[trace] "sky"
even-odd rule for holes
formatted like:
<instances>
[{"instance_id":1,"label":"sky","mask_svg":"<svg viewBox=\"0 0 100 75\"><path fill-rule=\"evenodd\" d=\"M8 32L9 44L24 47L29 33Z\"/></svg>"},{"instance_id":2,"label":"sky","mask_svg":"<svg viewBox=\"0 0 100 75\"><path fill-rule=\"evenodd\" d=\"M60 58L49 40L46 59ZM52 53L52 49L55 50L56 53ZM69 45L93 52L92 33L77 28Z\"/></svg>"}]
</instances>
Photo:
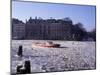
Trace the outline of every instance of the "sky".
<instances>
[{"instance_id":1,"label":"sky","mask_svg":"<svg viewBox=\"0 0 100 75\"><path fill-rule=\"evenodd\" d=\"M84 28L88 31L90 31L95 28L95 23L96 25L95 21L96 15L96 11L94 10L96 10L95 6L83 5L78 5L64 4L50 3L46 3L30 2L26 2L22 1L24 2L18 1L13 1L12 4L12 18L16 18L23 21L24 23L25 21L25 20L30 18L30 17L34 18L37 17L35 16L40 17L44 19L49 19L51 17L57 19L61 19L67 17L69 17L73 22L73 24L75 24L79 22L82 23Z\"/></svg>"}]
</instances>

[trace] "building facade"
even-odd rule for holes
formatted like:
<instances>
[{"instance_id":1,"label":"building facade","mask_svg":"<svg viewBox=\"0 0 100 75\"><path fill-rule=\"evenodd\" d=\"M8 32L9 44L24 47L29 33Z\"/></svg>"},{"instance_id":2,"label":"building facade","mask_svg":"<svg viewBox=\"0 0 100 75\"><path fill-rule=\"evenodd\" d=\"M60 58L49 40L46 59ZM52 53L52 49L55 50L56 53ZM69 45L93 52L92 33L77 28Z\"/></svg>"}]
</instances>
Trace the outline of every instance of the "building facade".
<instances>
[{"instance_id":1,"label":"building facade","mask_svg":"<svg viewBox=\"0 0 100 75\"><path fill-rule=\"evenodd\" d=\"M25 24L13 24L12 27L12 39L24 39L25 37Z\"/></svg>"},{"instance_id":2,"label":"building facade","mask_svg":"<svg viewBox=\"0 0 100 75\"><path fill-rule=\"evenodd\" d=\"M71 21L63 21L49 20L35 19L31 19L31 18L25 23L13 24L12 29L13 39L34 39L39 40L37 39L44 40L68 40L71 36L71 27L69 27L73 24L72 23Z\"/></svg>"}]
</instances>

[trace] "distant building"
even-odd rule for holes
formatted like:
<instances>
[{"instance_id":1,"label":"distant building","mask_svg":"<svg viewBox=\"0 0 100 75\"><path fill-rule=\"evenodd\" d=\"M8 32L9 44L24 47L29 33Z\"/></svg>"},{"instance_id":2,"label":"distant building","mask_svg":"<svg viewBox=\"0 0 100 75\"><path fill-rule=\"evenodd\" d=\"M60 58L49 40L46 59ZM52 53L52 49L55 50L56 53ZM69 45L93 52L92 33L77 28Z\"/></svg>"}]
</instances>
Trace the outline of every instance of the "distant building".
<instances>
[{"instance_id":1,"label":"distant building","mask_svg":"<svg viewBox=\"0 0 100 75\"><path fill-rule=\"evenodd\" d=\"M21 23L19 24L13 24L12 27L12 33L13 31L12 35L12 39L24 39L25 37L25 24Z\"/></svg>"},{"instance_id":2,"label":"distant building","mask_svg":"<svg viewBox=\"0 0 100 75\"><path fill-rule=\"evenodd\" d=\"M13 24L12 29L13 39L38 39L43 40L41 39L46 40L44 39L49 40L69 40L69 39L71 36L71 29L72 21L67 18L68 19L64 19L64 21L62 20L48 19L49 20L37 19L37 17L34 19L33 20L30 16L30 19L24 24L25 23ZM68 21L65 21L66 20Z\"/></svg>"}]
</instances>

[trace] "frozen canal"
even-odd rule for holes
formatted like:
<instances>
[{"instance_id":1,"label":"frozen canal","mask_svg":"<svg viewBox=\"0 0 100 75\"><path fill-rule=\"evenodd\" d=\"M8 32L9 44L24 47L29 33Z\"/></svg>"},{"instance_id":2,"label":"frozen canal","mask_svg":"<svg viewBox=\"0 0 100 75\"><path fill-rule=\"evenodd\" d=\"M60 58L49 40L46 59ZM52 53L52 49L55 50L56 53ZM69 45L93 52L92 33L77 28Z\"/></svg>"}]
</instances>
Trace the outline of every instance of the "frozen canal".
<instances>
[{"instance_id":1,"label":"frozen canal","mask_svg":"<svg viewBox=\"0 0 100 75\"><path fill-rule=\"evenodd\" d=\"M11 56L12 61L11 65L12 65L11 67L12 73L16 73L16 69L17 65L22 63L26 60L30 60L31 62L31 71L32 73L39 72L47 72L62 71L79 70L95 69L96 62L95 59L95 42L83 42L67 41L53 41L53 43L57 43L61 45L61 47L59 48L32 48L32 43L39 42L45 42L42 40L14 40L12 41ZM23 55L25 55L21 58L16 56L18 49L19 45L22 45L23 47Z\"/></svg>"}]
</instances>

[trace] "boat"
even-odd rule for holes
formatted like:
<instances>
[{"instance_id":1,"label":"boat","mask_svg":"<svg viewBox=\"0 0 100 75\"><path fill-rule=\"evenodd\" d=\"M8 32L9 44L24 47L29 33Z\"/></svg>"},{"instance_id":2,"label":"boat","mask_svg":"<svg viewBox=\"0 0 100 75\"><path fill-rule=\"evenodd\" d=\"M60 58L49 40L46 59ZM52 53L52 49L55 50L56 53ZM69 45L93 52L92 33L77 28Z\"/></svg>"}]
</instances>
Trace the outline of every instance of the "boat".
<instances>
[{"instance_id":1,"label":"boat","mask_svg":"<svg viewBox=\"0 0 100 75\"><path fill-rule=\"evenodd\" d=\"M55 48L60 47L60 44L55 44L52 42L47 42L43 43L38 43L32 44L32 47L44 47L53 48L51 47Z\"/></svg>"}]
</instances>

